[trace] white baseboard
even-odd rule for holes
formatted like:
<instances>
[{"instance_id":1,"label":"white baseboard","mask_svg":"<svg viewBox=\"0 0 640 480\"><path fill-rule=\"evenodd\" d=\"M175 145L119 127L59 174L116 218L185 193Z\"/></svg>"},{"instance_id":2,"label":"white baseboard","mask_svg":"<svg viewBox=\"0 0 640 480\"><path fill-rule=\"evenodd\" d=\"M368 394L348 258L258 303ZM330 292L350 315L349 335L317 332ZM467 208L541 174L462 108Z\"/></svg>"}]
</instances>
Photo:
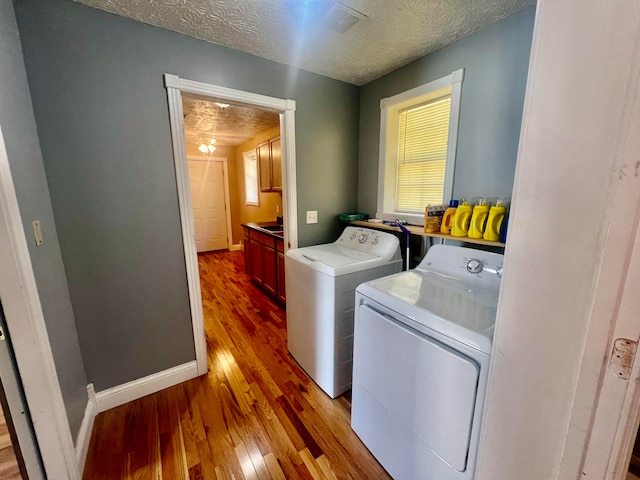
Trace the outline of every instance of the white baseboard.
<instances>
[{"instance_id":1,"label":"white baseboard","mask_svg":"<svg viewBox=\"0 0 640 480\"><path fill-rule=\"evenodd\" d=\"M96 398L97 414L126 403L170 387L182 382L192 379L198 376L197 363L195 360L184 364L111 388L96 393Z\"/></svg>"},{"instance_id":2,"label":"white baseboard","mask_svg":"<svg viewBox=\"0 0 640 480\"><path fill-rule=\"evenodd\" d=\"M94 387L92 383L87 385L87 393L88 399L81 425L77 437L75 447L75 451L78 464L78 468L81 474L83 473L93 428L95 417L97 415L96 398Z\"/></svg>"},{"instance_id":3,"label":"white baseboard","mask_svg":"<svg viewBox=\"0 0 640 480\"><path fill-rule=\"evenodd\" d=\"M242 244L238 243L240 244L234 244L229 246L229 251L235 251L242 250Z\"/></svg>"}]
</instances>

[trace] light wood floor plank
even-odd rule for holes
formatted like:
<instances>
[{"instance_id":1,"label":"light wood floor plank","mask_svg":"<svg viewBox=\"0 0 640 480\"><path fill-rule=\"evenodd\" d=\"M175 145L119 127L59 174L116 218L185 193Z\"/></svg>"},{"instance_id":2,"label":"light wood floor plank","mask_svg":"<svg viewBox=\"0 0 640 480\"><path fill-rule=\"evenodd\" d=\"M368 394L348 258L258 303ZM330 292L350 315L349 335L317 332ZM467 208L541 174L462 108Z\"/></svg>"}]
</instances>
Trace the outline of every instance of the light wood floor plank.
<instances>
[{"instance_id":1,"label":"light wood floor plank","mask_svg":"<svg viewBox=\"0 0 640 480\"><path fill-rule=\"evenodd\" d=\"M85 480L143 479L164 480L199 479L240 480L246 479L303 480L326 479L390 479L350 428L350 394L332 400L313 383L288 353L286 342L286 313L256 288L244 274L242 252L215 252L200 255L199 260L207 342L209 371L206 375L100 414L96 419L84 475Z\"/></svg>"},{"instance_id":2,"label":"light wood floor plank","mask_svg":"<svg viewBox=\"0 0 640 480\"><path fill-rule=\"evenodd\" d=\"M272 480L286 480L286 477L273 453L270 453L266 455L265 454L264 459L265 463L269 471Z\"/></svg>"}]
</instances>

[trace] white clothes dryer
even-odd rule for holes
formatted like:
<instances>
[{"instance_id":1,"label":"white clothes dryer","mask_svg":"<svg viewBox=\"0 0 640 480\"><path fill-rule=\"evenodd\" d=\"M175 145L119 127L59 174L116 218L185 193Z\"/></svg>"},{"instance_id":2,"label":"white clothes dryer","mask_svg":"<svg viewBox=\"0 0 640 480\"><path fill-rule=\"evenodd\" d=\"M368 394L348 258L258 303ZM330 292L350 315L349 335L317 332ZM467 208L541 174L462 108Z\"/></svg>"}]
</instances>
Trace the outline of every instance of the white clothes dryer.
<instances>
[{"instance_id":1,"label":"white clothes dryer","mask_svg":"<svg viewBox=\"0 0 640 480\"><path fill-rule=\"evenodd\" d=\"M351 388L353 348L353 328L355 289L360 283L401 271L402 261L397 237L391 234L370 229L348 226L334 243L288 250L285 259L287 338L289 351L304 370L328 395L334 398Z\"/></svg>"},{"instance_id":2,"label":"white clothes dryer","mask_svg":"<svg viewBox=\"0 0 640 480\"><path fill-rule=\"evenodd\" d=\"M352 400L352 428L391 476L397 479L472 480L474 475L490 358L503 259L503 255L460 247L436 245L429 249L426 256L416 269L365 283L357 288L356 299L354 361Z\"/></svg>"}]
</instances>

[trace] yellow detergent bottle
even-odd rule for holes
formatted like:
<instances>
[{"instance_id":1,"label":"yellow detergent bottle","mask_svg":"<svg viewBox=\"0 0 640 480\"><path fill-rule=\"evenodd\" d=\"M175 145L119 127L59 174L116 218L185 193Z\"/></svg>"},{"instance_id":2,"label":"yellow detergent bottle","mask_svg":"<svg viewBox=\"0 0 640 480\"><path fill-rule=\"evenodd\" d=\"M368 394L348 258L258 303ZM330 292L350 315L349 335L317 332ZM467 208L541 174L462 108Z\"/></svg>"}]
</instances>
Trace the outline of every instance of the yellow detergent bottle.
<instances>
[{"instance_id":1,"label":"yellow detergent bottle","mask_svg":"<svg viewBox=\"0 0 640 480\"><path fill-rule=\"evenodd\" d=\"M457 237L463 237L467 236L468 231L472 214L472 208L466 200L462 199L454 215L452 228L451 235Z\"/></svg>"},{"instance_id":2,"label":"yellow detergent bottle","mask_svg":"<svg viewBox=\"0 0 640 480\"><path fill-rule=\"evenodd\" d=\"M488 215L489 207L485 199L481 199L478 203L473 209L468 235L470 238L474 238L478 239L482 238L484 233Z\"/></svg>"},{"instance_id":3,"label":"yellow detergent bottle","mask_svg":"<svg viewBox=\"0 0 640 480\"><path fill-rule=\"evenodd\" d=\"M502 200L498 200L495 206L490 208L485 230L483 236L484 240L494 241L498 241L500 237L500 229L506 213L506 208L503 204Z\"/></svg>"},{"instance_id":4,"label":"yellow detergent bottle","mask_svg":"<svg viewBox=\"0 0 640 480\"><path fill-rule=\"evenodd\" d=\"M449 207L445 212L441 221L440 233L451 234L451 231L453 223L453 218L455 214L458 204L458 200L450 200Z\"/></svg>"}]
</instances>

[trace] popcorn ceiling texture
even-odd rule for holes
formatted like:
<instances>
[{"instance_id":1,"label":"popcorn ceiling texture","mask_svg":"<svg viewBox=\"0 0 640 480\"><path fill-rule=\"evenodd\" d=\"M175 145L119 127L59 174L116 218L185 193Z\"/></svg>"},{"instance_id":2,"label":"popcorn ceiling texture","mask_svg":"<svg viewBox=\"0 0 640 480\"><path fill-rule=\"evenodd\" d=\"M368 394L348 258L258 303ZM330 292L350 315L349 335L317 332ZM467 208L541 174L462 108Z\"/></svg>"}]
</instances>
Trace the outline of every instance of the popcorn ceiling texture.
<instances>
[{"instance_id":1,"label":"popcorn ceiling texture","mask_svg":"<svg viewBox=\"0 0 640 480\"><path fill-rule=\"evenodd\" d=\"M320 18L337 2L329 0L73 0L80 3L166 29L170 30L357 85L364 85L414 60L441 48L529 6L535 4L535 0L344 0L342 3L368 16L345 33L338 33L324 26Z\"/></svg>"},{"instance_id":2,"label":"popcorn ceiling texture","mask_svg":"<svg viewBox=\"0 0 640 480\"><path fill-rule=\"evenodd\" d=\"M265 131L270 130L280 125L278 113L242 106L231 106L223 110L210 101L193 98L183 95L183 107L185 136L187 143L199 144L208 143L212 138L216 138L216 145L229 146L237 146Z\"/></svg>"}]
</instances>

